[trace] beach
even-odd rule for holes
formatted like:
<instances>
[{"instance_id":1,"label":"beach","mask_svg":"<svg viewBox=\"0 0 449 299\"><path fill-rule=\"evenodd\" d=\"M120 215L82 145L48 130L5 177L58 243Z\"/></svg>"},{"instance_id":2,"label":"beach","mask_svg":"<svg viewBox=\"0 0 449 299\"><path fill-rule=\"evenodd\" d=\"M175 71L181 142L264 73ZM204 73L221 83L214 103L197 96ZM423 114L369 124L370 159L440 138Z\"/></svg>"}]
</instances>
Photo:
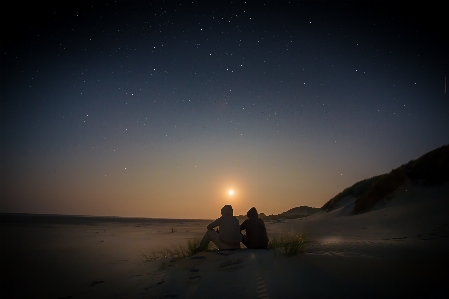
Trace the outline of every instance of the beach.
<instances>
[{"instance_id":1,"label":"beach","mask_svg":"<svg viewBox=\"0 0 449 299\"><path fill-rule=\"evenodd\" d=\"M176 258L170 257L153 260L148 259L152 251L179 245L186 245L188 240L201 237L209 220L131 220L86 218L82 221L53 220L49 218L33 222L2 217L1 236L1 298L375 298L420 297L445 298L449 265L449 200L449 183L430 187L406 184L367 213L355 215L350 214L353 199L349 198L332 211L319 213L304 218L265 223L269 237L278 234L295 233L303 234L309 241L304 254L297 256L284 256L274 250L247 250L202 252L190 257Z\"/></svg>"}]
</instances>

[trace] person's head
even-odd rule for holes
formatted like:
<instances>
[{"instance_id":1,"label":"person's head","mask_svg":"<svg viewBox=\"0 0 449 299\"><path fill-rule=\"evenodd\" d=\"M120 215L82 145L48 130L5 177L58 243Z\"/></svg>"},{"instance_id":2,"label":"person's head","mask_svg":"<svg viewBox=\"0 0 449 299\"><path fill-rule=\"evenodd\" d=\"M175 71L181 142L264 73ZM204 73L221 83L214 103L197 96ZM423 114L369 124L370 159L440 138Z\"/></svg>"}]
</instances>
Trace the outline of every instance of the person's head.
<instances>
[{"instance_id":1,"label":"person's head","mask_svg":"<svg viewBox=\"0 0 449 299\"><path fill-rule=\"evenodd\" d=\"M231 205L225 205L221 210L221 214L224 215L229 215L233 216L233 209Z\"/></svg>"},{"instance_id":2,"label":"person's head","mask_svg":"<svg viewBox=\"0 0 449 299\"><path fill-rule=\"evenodd\" d=\"M258 218L258 213L255 207L252 207L249 211L248 209L247 216L249 218Z\"/></svg>"}]
</instances>

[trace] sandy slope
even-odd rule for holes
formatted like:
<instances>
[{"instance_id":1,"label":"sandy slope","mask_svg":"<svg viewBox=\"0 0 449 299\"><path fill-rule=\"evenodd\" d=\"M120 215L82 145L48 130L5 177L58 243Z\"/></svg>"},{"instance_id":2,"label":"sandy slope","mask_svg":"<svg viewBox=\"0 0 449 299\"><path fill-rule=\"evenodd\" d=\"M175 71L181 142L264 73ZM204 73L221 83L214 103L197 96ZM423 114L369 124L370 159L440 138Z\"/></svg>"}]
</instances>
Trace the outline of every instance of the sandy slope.
<instances>
[{"instance_id":1,"label":"sandy slope","mask_svg":"<svg viewBox=\"0 0 449 299\"><path fill-rule=\"evenodd\" d=\"M286 231L303 232L311 241L306 254L298 257L285 257L277 255L273 251L245 250L229 252L203 253L191 258L179 260L166 261L162 270L157 272L160 280L149 290L151 297L160 298L231 298L389 298L404 297L419 298L424 297L443 298L447 291L446 282L449 267L449 184L431 188L408 185L399 190L383 203L378 205L374 211L359 215L348 215L348 207L352 204L350 199L345 205L328 213L320 213L307 218L269 226L272 234Z\"/></svg>"}]
</instances>

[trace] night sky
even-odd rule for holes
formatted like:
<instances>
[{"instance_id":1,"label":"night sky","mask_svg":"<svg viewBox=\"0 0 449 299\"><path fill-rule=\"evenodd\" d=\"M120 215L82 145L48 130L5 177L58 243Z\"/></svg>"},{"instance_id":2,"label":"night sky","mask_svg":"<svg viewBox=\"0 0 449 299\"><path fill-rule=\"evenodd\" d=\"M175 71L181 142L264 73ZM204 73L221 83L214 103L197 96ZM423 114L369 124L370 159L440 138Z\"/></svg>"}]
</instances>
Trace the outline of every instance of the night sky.
<instances>
[{"instance_id":1,"label":"night sky","mask_svg":"<svg viewBox=\"0 0 449 299\"><path fill-rule=\"evenodd\" d=\"M232 203L235 214L244 214L252 206L267 214L277 214L300 205L319 207L342 190L361 180L384 173L449 142L449 98L445 90L445 76L449 76L449 23L442 4L407 6L390 2L374 2L188 1L38 1L32 6L16 2L11 10L2 9L1 76L1 188L0 212L134 216L165 218L217 218L223 204Z\"/></svg>"}]
</instances>

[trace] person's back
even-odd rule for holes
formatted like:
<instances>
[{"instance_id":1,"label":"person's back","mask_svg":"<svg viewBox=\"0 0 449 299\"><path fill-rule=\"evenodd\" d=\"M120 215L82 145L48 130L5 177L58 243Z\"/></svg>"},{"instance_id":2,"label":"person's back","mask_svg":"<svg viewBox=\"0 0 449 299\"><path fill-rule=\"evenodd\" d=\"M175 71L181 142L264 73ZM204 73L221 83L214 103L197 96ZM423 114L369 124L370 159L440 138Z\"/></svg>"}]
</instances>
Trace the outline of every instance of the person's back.
<instances>
[{"instance_id":1,"label":"person's back","mask_svg":"<svg viewBox=\"0 0 449 299\"><path fill-rule=\"evenodd\" d=\"M247 248L256 249L266 249L268 246L268 239L267 235L266 228L262 219L258 218L257 210L253 207L247 212L248 219L243 222L240 226L240 231L246 230L246 238L243 238L242 241Z\"/></svg>"},{"instance_id":2,"label":"person's back","mask_svg":"<svg viewBox=\"0 0 449 299\"><path fill-rule=\"evenodd\" d=\"M212 241L220 250L225 249L232 250L240 248L241 234L239 228L239 222L237 218L233 216L233 210L231 205L225 205L221 210L222 216L217 219L211 223L207 227L207 231L200 242L199 246L195 250L195 252L205 251L210 241ZM219 227L219 232L214 230L215 227Z\"/></svg>"},{"instance_id":3,"label":"person's back","mask_svg":"<svg viewBox=\"0 0 449 299\"><path fill-rule=\"evenodd\" d=\"M219 227L219 236L220 240L227 244L235 244L240 242L241 238L239 227L239 223L238 219L231 214L223 214L222 216L208 226L208 229L212 229L217 226Z\"/></svg>"}]
</instances>

